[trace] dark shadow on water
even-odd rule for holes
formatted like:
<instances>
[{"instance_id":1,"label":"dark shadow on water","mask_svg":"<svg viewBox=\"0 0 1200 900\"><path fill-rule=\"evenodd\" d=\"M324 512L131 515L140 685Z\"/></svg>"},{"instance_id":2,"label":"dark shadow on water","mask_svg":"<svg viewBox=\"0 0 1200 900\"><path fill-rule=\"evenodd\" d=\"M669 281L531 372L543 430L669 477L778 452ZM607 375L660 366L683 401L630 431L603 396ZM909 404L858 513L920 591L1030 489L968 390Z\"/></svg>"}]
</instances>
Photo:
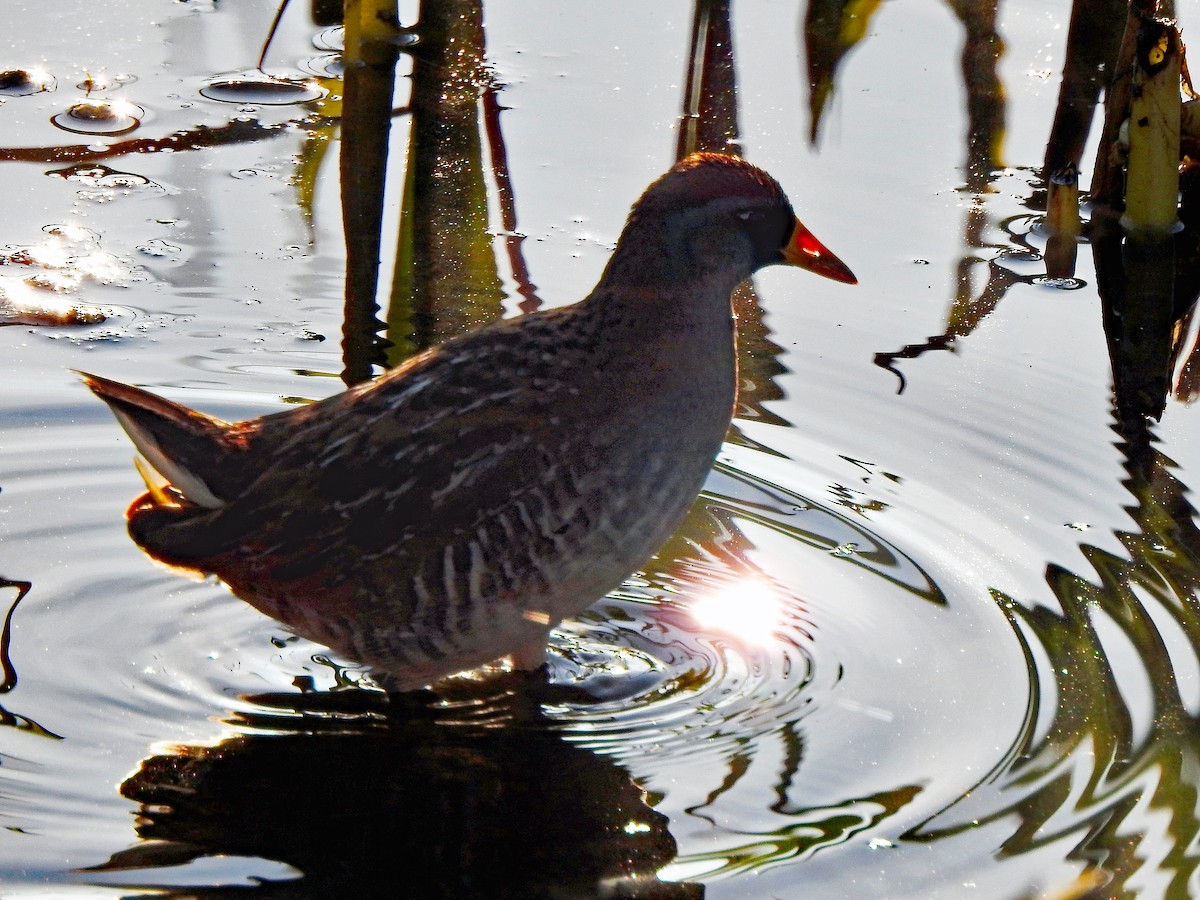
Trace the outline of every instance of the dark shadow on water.
<instances>
[{"instance_id":1,"label":"dark shadow on water","mask_svg":"<svg viewBox=\"0 0 1200 900\"><path fill-rule=\"evenodd\" d=\"M220 854L285 862L303 874L297 879L240 887L164 887L165 896L496 898L699 898L701 886L660 882L653 874L673 859L676 849L665 818L650 807L643 792L610 760L565 741L545 720L524 676L514 676L509 684L464 682L441 691L395 695L363 690L251 698L260 707L229 722L240 733L215 746L183 747L146 759L121 787L122 794L140 805L137 831L143 841L93 869L131 885L153 886L153 870Z\"/></svg>"}]
</instances>

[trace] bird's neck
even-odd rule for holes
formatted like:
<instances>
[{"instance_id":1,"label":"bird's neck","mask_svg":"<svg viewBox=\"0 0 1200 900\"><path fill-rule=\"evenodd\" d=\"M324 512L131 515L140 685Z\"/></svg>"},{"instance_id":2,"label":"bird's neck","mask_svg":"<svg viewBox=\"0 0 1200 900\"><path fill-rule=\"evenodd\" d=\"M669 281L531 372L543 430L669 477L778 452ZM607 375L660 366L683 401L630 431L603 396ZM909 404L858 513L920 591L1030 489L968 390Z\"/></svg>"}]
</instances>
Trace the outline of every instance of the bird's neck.
<instances>
[{"instance_id":1,"label":"bird's neck","mask_svg":"<svg viewBox=\"0 0 1200 900\"><path fill-rule=\"evenodd\" d=\"M693 246L694 236L680 217L641 216L635 210L627 223L597 286L597 292L638 293L670 303L684 296L696 297L703 295L717 298L723 307L736 285L751 274L749 267L744 271L730 265L729 260L715 260Z\"/></svg>"},{"instance_id":2,"label":"bird's neck","mask_svg":"<svg viewBox=\"0 0 1200 900\"><path fill-rule=\"evenodd\" d=\"M716 349L723 344L731 346L734 320L731 296L737 282L690 278L673 283L631 284L622 278L615 281L602 279L593 292L580 305L581 311L595 322L597 329L611 338L626 339L641 344L656 334L693 345L690 349ZM712 345L702 348L694 343Z\"/></svg>"},{"instance_id":3,"label":"bird's neck","mask_svg":"<svg viewBox=\"0 0 1200 900\"><path fill-rule=\"evenodd\" d=\"M734 285L716 285L710 280L699 282L693 279L675 285L634 286L620 282L600 285L579 307L578 313L591 321L589 330L596 338L593 345L603 358L596 363L599 370L620 370L665 398L689 398L689 404L701 396L713 409L714 415L728 417L736 387L736 333L730 294Z\"/></svg>"}]
</instances>

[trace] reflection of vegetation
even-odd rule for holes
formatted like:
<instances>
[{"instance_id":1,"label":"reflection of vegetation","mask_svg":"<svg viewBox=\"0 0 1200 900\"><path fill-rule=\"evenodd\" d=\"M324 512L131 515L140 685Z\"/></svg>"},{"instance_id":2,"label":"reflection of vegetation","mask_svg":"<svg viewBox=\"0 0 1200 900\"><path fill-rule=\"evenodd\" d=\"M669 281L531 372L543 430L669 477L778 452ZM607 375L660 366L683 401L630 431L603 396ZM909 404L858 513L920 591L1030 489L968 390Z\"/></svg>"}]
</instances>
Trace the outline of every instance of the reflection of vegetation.
<instances>
[{"instance_id":1,"label":"reflection of vegetation","mask_svg":"<svg viewBox=\"0 0 1200 900\"><path fill-rule=\"evenodd\" d=\"M695 0L692 37L677 148L677 159L698 151L740 154L736 76L730 0ZM788 424L765 405L770 401L781 399L783 395L775 380L786 371L778 358L783 348L772 341L753 282L747 281L737 287L733 296L733 309L738 322L738 361L739 383L737 416L771 424ZM751 443L734 425L730 438L742 443Z\"/></svg>"},{"instance_id":2,"label":"reflection of vegetation","mask_svg":"<svg viewBox=\"0 0 1200 900\"><path fill-rule=\"evenodd\" d=\"M0 634L0 667L3 673L3 680L0 684L0 694L8 693L16 687L18 679L17 673L10 656L10 647L13 616L19 604L32 588L31 582L14 580L0 577L0 588L14 588L18 592L5 614ZM61 739L61 735L51 732L29 718L11 712L0 706L0 726L12 727L45 737Z\"/></svg>"},{"instance_id":3,"label":"reflection of vegetation","mask_svg":"<svg viewBox=\"0 0 1200 900\"><path fill-rule=\"evenodd\" d=\"M707 151L740 155L737 115L737 96L731 15L731 0L696 0L693 12L693 26L685 89L683 115L681 119L676 157L681 159L694 152Z\"/></svg>"},{"instance_id":4,"label":"reflection of vegetation","mask_svg":"<svg viewBox=\"0 0 1200 900\"><path fill-rule=\"evenodd\" d=\"M866 569L876 576L930 602L945 605L945 597L935 581L905 552L876 534L856 518L824 508L779 485L772 484L734 468L717 463L712 481L721 490L720 505L710 508L703 498L693 508L684 527L660 552L659 557L665 559L685 558L689 536L697 534L702 522L714 520L722 525L721 533L729 535L730 545L723 550L746 565L746 555L751 546L735 524L737 520L749 521L777 532L800 544L833 553L841 548L853 547L852 552L835 554L849 565Z\"/></svg>"},{"instance_id":5,"label":"reflection of vegetation","mask_svg":"<svg viewBox=\"0 0 1200 900\"><path fill-rule=\"evenodd\" d=\"M1116 414L1126 438L1144 445L1149 436L1144 424L1147 417L1158 419L1164 409L1169 390L1169 368L1175 319L1171 299L1174 289L1174 240L1168 235L1123 238L1117 229L1093 238L1092 244L1106 335L1112 367ZM1149 447L1136 447L1137 456L1142 456Z\"/></svg>"},{"instance_id":6,"label":"reflection of vegetation","mask_svg":"<svg viewBox=\"0 0 1200 900\"><path fill-rule=\"evenodd\" d=\"M756 547L743 531L746 524L768 528L799 544L824 551L923 600L941 605L947 602L939 587L915 561L873 532L855 517L830 511L789 490L719 463L706 491L675 535L662 547L645 572L650 591L660 590L669 595L684 585L690 595L700 595L729 579L734 583L767 583L788 597L789 587L775 582L754 561ZM754 719L770 721L771 739L768 743L737 727L736 712L712 734L725 765L725 777L685 813L717 824L721 798L734 796L766 746L775 767L772 801L763 815L767 818L752 831L740 831L716 850L688 854L680 859L681 872L696 872L698 867L711 876L763 870L777 864L807 859L822 850L846 843L899 812L921 792L922 786L908 784L867 796L848 798L832 804L807 805L794 787L804 758L803 723L806 707L777 696L784 684L771 680L770 696L745 695L745 701L754 705ZM694 685L700 702L715 689L726 695L720 705L731 707L729 696L745 689L738 685ZM837 552L844 547L855 547L852 553ZM672 866L661 874L670 878Z\"/></svg>"},{"instance_id":7,"label":"reflection of vegetation","mask_svg":"<svg viewBox=\"0 0 1200 900\"><path fill-rule=\"evenodd\" d=\"M1106 98L1105 128L1091 186L1094 211L1088 228L1113 372L1115 428L1122 438L1135 529L1116 532L1126 556L1084 542L1080 548L1093 574L1088 578L1051 563L1045 577L1060 608L1030 607L996 589L994 595L1024 647L1033 687L1026 724L1007 761L969 794L905 836L911 840L931 841L1016 817L1019 823L999 855L1030 854L1059 843L1084 871L1069 896L1132 897L1149 882L1142 869L1153 867L1157 896L1188 896L1200 871L1194 849L1200 830L1196 809L1196 772L1200 770L1200 717L1194 673L1200 664L1200 528L1174 465L1157 447L1152 425L1165 409L1174 370L1179 376L1177 396L1189 398L1187 357L1195 343L1194 303L1200 288L1200 238L1193 231L1195 177L1185 157L1182 209L1176 210L1181 57L1174 25L1150 17L1171 12L1149 0L1075 0L1058 108L1046 150L1044 174L1050 190L1038 198L1053 205L1046 274L1060 279L1073 277L1078 216L1076 174L1102 87ZM957 293L943 334L875 359L898 375L896 360L916 358L929 349L951 349L1002 302L1010 286L1034 279L1014 274L1003 263L1012 254L1038 259L1036 249L1018 233L1019 218L1005 223L1011 244L985 246L986 198L980 193L968 214L965 244L974 250L958 264ZM951 2L968 29L964 65L969 101L967 187L982 193L998 160L1004 96L995 69L1000 43L995 31L995 2ZM989 270L982 292L971 288L971 269L982 262ZM1127 157L1116 136L1125 122L1133 133ZM1190 227L1180 235L1170 233L1177 217Z\"/></svg>"},{"instance_id":8,"label":"reflection of vegetation","mask_svg":"<svg viewBox=\"0 0 1200 900\"><path fill-rule=\"evenodd\" d=\"M345 305L343 328L344 381L350 386L371 378L375 364L383 361L382 341L379 337L376 298L380 264L385 182L398 47L395 42L396 3L373 0L347 0L345 16L345 66L340 158L341 197L346 249Z\"/></svg>"},{"instance_id":9,"label":"reflection of vegetation","mask_svg":"<svg viewBox=\"0 0 1200 900\"><path fill-rule=\"evenodd\" d=\"M1085 232L1091 237L1114 369L1118 407L1123 417L1161 414L1172 367L1186 374L1187 322L1182 321L1200 289L1200 242L1192 232L1172 238L1168 233L1176 220L1180 52L1174 25L1147 18L1154 4L1141 0L1127 5L1111 0L1076 0L1055 120L1046 149L1044 174L1049 190L1038 195L1047 206L1046 276L1066 287L1080 286L1073 278L1078 234L1078 167L1099 94L1101 73L1114 72L1107 91L1105 128L1090 191L1097 206ZM934 350L951 349L997 307L1012 284L1034 282L1039 276L1018 276L1003 266L1003 258L1015 252L1007 245L987 245L981 237L988 222L984 195L979 195L968 212L964 243L989 254L968 253L958 264L957 291L944 332L895 351L876 354L875 362L905 380L895 363ZM989 74L974 75L982 100L969 91L968 188L979 191L985 184L984 176L995 166L1003 127L1002 92L995 70L1000 39L994 34L995 10L986 3L955 3L968 31L963 71L986 67ZM1152 138L1136 133L1127 196L1125 180L1127 157L1116 139L1122 123L1129 121L1131 104L1142 104L1137 120L1158 126ZM988 278L979 294L972 288L972 269L982 262L988 267ZM1125 228L1139 227L1138 234L1128 239L1113 223L1123 212ZM1027 241L1017 240L1035 259L1040 255ZM1189 395L1181 383L1180 397Z\"/></svg>"},{"instance_id":10,"label":"reflection of vegetation","mask_svg":"<svg viewBox=\"0 0 1200 900\"><path fill-rule=\"evenodd\" d=\"M817 142L823 114L832 96L836 82L837 70L843 58L865 35L871 18L880 5L880 0L809 0L803 28L803 39L807 64L807 80L809 88L810 141Z\"/></svg>"},{"instance_id":11,"label":"reflection of vegetation","mask_svg":"<svg viewBox=\"0 0 1200 900\"><path fill-rule=\"evenodd\" d=\"M706 862L713 866L704 873L709 876L734 874L740 872L760 872L780 863L802 861L821 851L850 841L900 812L920 793L921 787L910 785L895 790L862 797L848 798L832 806L814 807L788 813L785 823L776 831L755 834L747 841L735 847L688 855L686 861L688 870L694 871L695 863Z\"/></svg>"},{"instance_id":12,"label":"reflection of vegetation","mask_svg":"<svg viewBox=\"0 0 1200 900\"><path fill-rule=\"evenodd\" d=\"M479 0L422 3L418 29L422 42L412 51L411 129L403 195L401 231L388 322L391 363L500 316L503 296L489 229L481 120L481 100L492 79L484 60L483 11Z\"/></svg>"},{"instance_id":13,"label":"reflection of vegetation","mask_svg":"<svg viewBox=\"0 0 1200 900\"><path fill-rule=\"evenodd\" d=\"M898 375L901 392L905 386L905 378L896 366L898 360L916 358L930 350L952 350L956 340L972 333L982 319L992 312L1011 284L1022 279L998 264L998 256L1010 250L1001 246L988 244L983 237L988 220L985 200L1001 158L1005 124L1005 98L998 67L1004 44L996 28L997 3L993 0L948 0L951 9L964 25L966 35L961 58L962 72L967 91L968 131L966 137L965 190L976 195L968 208L964 231L964 243L968 250L956 266L956 291L944 333L895 351L876 354L875 363ZM986 266L987 277L982 289L976 294L973 275L978 265Z\"/></svg>"},{"instance_id":14,"label":"reflection of vegetation","mask_svg":"<svg viewBox=\"0 0 1200 900\"><path fill-rule=\"evenodd\" d=\"M964 25L966 37L962 55L962 73L967 92L968 113L967 158L968 185L971 190L982 190L999 161L1004 128L1005 107L1003 88L996 68L1004 45L996 29L997 0L947 0L947 4ZM866 35L871 18L880 6L879 0L809 0L803 28L810 107L810 138L815 143L819 134L823 114L835 89L838 68L843 59Z\"/></svg>"},{"instance_id":15,"label":"reflection of vegetation","mask_svg":"<svg viewBox=\"0 0 1200 900\"><path fill-rule=\"evenodd\" d=\"M485 134L509 261L526 313L540 305L523 260L504 145L499 129L500 107L485 56L482 4L477 0L421 4L417 24L405 33L417 39L406 48L413 65L408 110L411 120L401 196L399 236L386 316L386 340L381 338L376 302L396 57L380 23L393 20L395 14L366 16L367 9L379 4L363 3L360 19L371 22L378 35L358 34L347 27L347 78L342 150L342 187L348 251L345 379L352 384L372 376L375 364L395 365L419 351L502 315L503 294L490 228L484 146ZM362 65L354 62L364 52Z\"/></svg>"},{"instance_id":16,"label":"reflection of vegetation","mask_svg":"<svg viewBox=\"0 0 1200 900\"><path fill-rule=\"evenodd\" d=\"M990 257L972 253L959 260L956 273L957 292L947 316L947 326L944 332L895 351L876 353L874 363L896 375L899 380L898 393L906 388L906 378L897 365L898 361L917 358L931 350L953 350L955 341L973 333L983 320L995 310L1011 286L1018 283L1032 284L1037 276L1020 276L1003 264L1008 257L1026 258L1035 252L1016 229L1027 217L1020 217L1003 223L1003 228L1018 248L1014 249L1010 244L986 244L982 236L987 220L986 208L980 197L975 199L968 214L966 233L969 247L990 250ZM980 265L986 266L986 281L977 294L974 287L974 268Z\"/></svg>"},{"instance_id":17,"label":"reflection of vegetation","mask_svg":"<svg viewBox=\"0 0 1200 900\"><path fill-rule=\"evenodd\" d=\"M16 588L17 594L5 616L0 636L0 666L3 672L3 680L0 684L0 694L9 692L16 686L18 678L16 671L11 662L10 651L12 619L18 605L32 588L31 582L15 581L0 576L0 587L7 588Z\"/></svg>"},{"instance_id":18,"label":"reflection of vegetation","mask_svg":"<svg viewBox=\"0 0 1200 900\"><path fill-rule=\"evenodd\" d=\"M933 839L1017 814L1021 824L1002 849L1004 856L1025 853L1058 841L1078 847L1072 856L1104 878L1104 897L1135 896L1134 884L1146 883L1140 868L1163 854L1168 860L1156 870L1169 881L1158 896L1188 896L1200 862L1190 850L1200 832L1196 811L1196 772L1200 770L1200 716L1192 684L1181 685L1179 675L1195 669L1200 637L1200 537L1193 509L1167 458L1154 451L1148 458L1129 461L1127 486L1138 504L1128 510L1139 530L1116 533L1129 556L1125 558L1084 543L1080 548L1096 576L1091 581L1054 564L1047 568L1046 578L1061 609L1029 608L997 592L997 599L1024 644L1031 675L1054 705L1051 710L1038 710L1042 702L1035 693L1025 729L1013 750L1014 761L998 780L994 811L966 826L929 823L914 838Z\"/></svg>"},{"instance_id":19,"label":"reflection of vegetation","mask_svg":"<svg viewBox=\"0 0 1200 900\"><path fill-rule=\"evenodd\" d=\"M1169 394L1173 359L1178 356L1183 331L1177 322L1193 304L1200 286L1200 258L1196 257L1197 232L1174 233L1178 219L1187 217L1178 209L1180 141L1180 77L1182 50L1174 24L1130 15L1121 52L1131 60L1132 74L1119 79L1129 90L1110 94L1107 104L1106 131L1114 120L1129 120L1128 163L1124 171L1111 163L1104 177L1107 192L1093 216L1092 243L1112 367L1118 422L1134 459L1142 459L1149 451L1145 419L1159 419ZM1111 185L1124 184L1124 206ZM1184 183L1188 195L1194 190L1194 181ZM1184 204L1190 207L1194 201L1189 195Z\"/></svg>"},{"instance_id":20,"label":"reflection of vegetation","mask_svg":"<svg viewBox=\"0 0 1200 900\"><path fill-rule=\"evenodd\" d=\"M966 36L961 58L962 74L966 88L968 120L966 173L968 191L985 191L995 169L999 168L1005 125L1005 97L997 66L1005 45L996 29L997 0L948 0L948 4L964 25Z\"/></svg>"},{"instance_id":21,"label":"reflection of vegetation","mask_svg":"<svg viewBox=\"0 0 1200 900\"><path fill-rule=\"evenodd\" d=\"M159 138L134 138L118 141L98 147L94 144L61 145L48 147L14 147L0 148L0 161L34 162L59 164L66 163L86 163L140 153L179 152L223 145L244 143L281 136L287 133L285 125L266 125L252 120L236 120L220 127L205 127L178 132Z\"/></svg>"},{"instance_id":22,"label":"reflection of vegetation","mask_svg":"<svg viewBox=\"0 0 1200 900\"><path fill-rule=\"evenodd\" d=\"M1153 864L1164 896L1187 896L1200 867L1191 850L1200 833L1196 810L1196 773L1200 768L1200 715L1192 684L1180 676L1200 665L1200 537L1195 512L1170 460L1156 448L1152 422L1162 415L1186 326L1179 321L1200 290L1195 235L1170 233L1177 215L1188 220L1190 180L1184 179L1184 211L1177 214L1175 184L1178 162L1179 61L1173 25L1144 18L1155 11L1151 3L1076 0L1063 85L1045 160L1050 204L1070 204L1080 158L1100 91L1100 72L1113 73L1106 97L1106 126L1092 187L1095 206L1089 231L1113 372L1115 429L1121 435L1136 530L1115 533L1128 555L1120 556L1085 542L1079 548L1094 574L1086 578L1052 562L1045 576L1060 608L1030 607L996 589L993 593L1025 649L1033 690L1025 728L998 774L906 836L914 840L933 840L1017 816L1020 824L999 852L1005 856L1029 853L1060 842L1086 871L1071 896L1132 897L1146 881L1141 869ZM955 303L946 334L876 360L888 366L967 335L1019 279L1000 264L1010 250L1000 249L980 304ZM1133 109L1132 129L1153 129L1132 139L1128 163L1114 139ZM1050 228L1074 242L1074 209L1063 207ZM1073 275L1074 252L1070 248L1048 263L1051 276ZM970 815L955 815L969 801Z\"/></svg>"},{"instance_id":23,"label":"reflection of vegetation","mask_svg":"<svg viewBox=\"0 0 1200 900\"><path fill-rule=\"evenodd\" d=\"M1070 167L1078 170L1082 162L1084 147L1101 91L1111 76L1109 67L1116 58L1125 16L1126 0L1077 0L1072 7L1064 67L1056 111L1045 154L1043 170L1048 177Z\"/></svg>"}]
</instances>

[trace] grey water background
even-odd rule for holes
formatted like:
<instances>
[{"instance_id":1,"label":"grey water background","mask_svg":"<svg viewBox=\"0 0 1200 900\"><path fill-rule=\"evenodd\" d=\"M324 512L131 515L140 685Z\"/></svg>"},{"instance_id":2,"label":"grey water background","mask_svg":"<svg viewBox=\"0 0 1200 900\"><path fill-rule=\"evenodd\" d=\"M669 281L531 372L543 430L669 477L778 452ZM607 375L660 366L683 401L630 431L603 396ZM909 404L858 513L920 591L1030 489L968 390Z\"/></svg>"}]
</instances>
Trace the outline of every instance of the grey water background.
<instances>
[{"instance_id":1,"label":"grey water background","mask_svg":"<svg viewBox=\"0 0 1200 900\"><path fill-rule=\"evenodd\" d=\"M918 1L860 5L866 34L843 61L814 144L802 36L805 4L739 4L731 17L739 149L782 181L805 223L859 275L853 290L785 269L763 271L742 304L744 404L719 464L682 532L625 588L555 634L551 676L591 694L512 712L512 699L448 697L386 716L361 696L334 712L303 707L301 687L350 696L362 675L322 656L209 581L190 580L152 563L124 535L123 510L141 489L126 439L71 369L133 382L230 420L341 390L344 245L339 204L336 39L299 4L284 13L266 68L319 76L329 96L310 105L226 102L200 94L214 75L252 70L276 8L268 2L9 3L0 66L40 66L54 88L0 103L1 290L19 302L35 273L61 298L103 310L105 321L75 326L12 324L0 329L0 576L32 586L12 614L8 654L18 679L0 701L0 891L6 896L255 895L320 896L406 885L412 896L467 896L454 871L462 846L502 848L487 874L526 897L558 886L584 897L633 868L668 896L748 897L1195 896L1200 678L1195 520L1188 487L1200 461L1194 408L1182 397L1168 399L1145 466L1133 467L1113 415L1112 374L1090 254L1082 251L1075 281L1045 279L1039 174L1063 65L1069 3L1002 0L994 25L1005 124L984 175L970 172L963 35L991 5ZM483 9L486 69L496 91L515 224L496 182L482 179L493 287L453 327L526 308L574 302L595 283L633 199L675 159L695 11L689 3L582 5L532 2ZM108 76L102 95L139 106L139 125L124 135L66 133L50 120ZM409 116L395 116L384 247L402 234ZM408 816L413 831L389 846L368 836ZM494 171L496 142L477 141L482 170ZM596 859L582 883L566 870ZM1200 9L1178 5L1185 31Z\"/></svg>"}]
</instances>

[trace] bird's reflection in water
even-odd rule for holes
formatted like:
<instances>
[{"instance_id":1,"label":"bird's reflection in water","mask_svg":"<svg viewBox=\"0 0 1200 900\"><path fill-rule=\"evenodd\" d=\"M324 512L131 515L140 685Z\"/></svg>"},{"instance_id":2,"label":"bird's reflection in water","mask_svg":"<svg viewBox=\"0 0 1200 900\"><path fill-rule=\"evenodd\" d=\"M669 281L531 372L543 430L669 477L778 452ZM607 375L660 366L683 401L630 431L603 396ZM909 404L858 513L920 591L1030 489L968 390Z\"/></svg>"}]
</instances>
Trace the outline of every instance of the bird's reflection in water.
<instances>
[{"instance_id":1,"label":"bird's reflection in water","mask_svg":"<svg viewBox=\"0 0 1200 900\"><path fill-rule=\"evenodd\" d=\"M137 831L143 841L92 870L129 884L148 885L147 870L178 866L212 855L255 857L287 863L302 875L289 881L264 881L252 887L187 887L167 896L366 897L610 898L692 898L704 896L702 886L659 882L654 873L672 860L677 850L665 817L650 808L642 791L612 761L563 740L543 719L532 676L516 675L507 680L451 682L438 691L391 695L363 690L256 697L257 712L240 714L232 723L240 733L214 746L181 747L146 759L121 787L122 794L140 805ZM179 869L168 880L179 885Z\"/></svg>"}]
</instances>

